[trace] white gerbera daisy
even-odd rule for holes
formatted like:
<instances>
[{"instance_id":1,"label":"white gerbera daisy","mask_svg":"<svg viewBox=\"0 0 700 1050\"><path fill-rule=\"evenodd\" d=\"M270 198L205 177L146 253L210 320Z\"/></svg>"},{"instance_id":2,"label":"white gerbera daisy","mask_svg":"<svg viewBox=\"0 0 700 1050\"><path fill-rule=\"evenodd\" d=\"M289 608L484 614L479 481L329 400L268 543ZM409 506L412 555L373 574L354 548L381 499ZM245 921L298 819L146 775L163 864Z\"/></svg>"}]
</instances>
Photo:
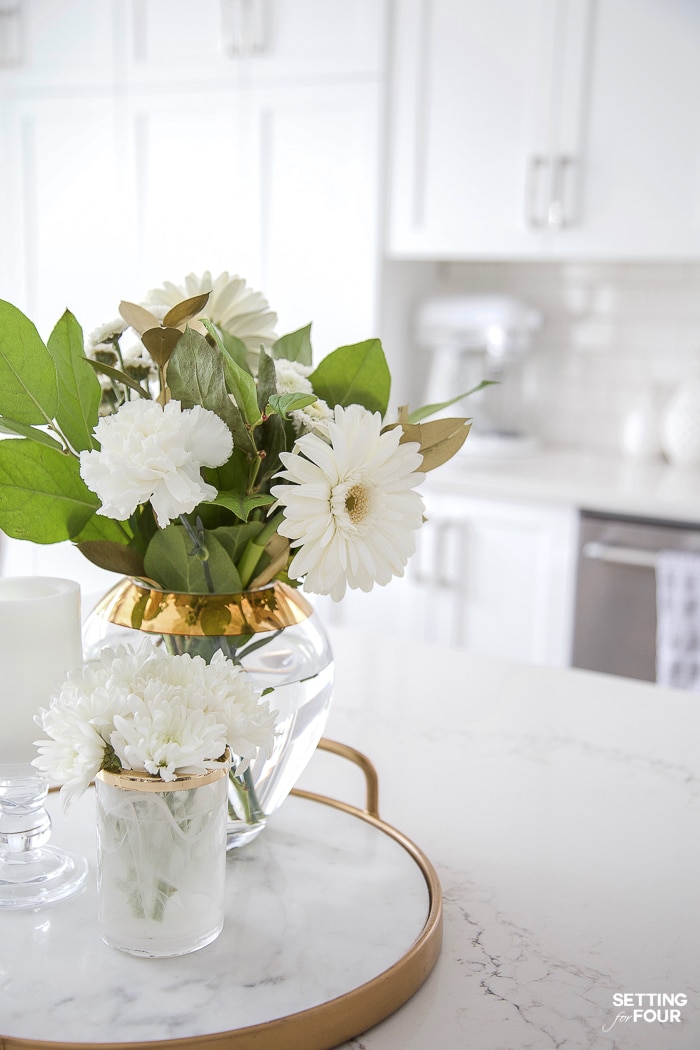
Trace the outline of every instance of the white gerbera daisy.
<instances>
[{"instance_id":1,"label":"white gerbera daisy","mask_svg":"<svg viewBox=\"0 0 700 1050\"><path fill-rule=\"evenodd\" d=\"M151 502L158 524L162 528L181 514L191 512L198 504L215 498L217 490L202 480L201 466L219 466L228 460L232 451L232 436L226 424L214 413L198 405L181 411L180 402L172 401L162 407L157 402L139 399L124 403L115 414L102 418L93 431L101 449L80 452L80 473L87 486L100 497L102 505L96 513L119 520L126 520L141 503Z\"/></svg>"},{"instance_id":2,"label":"white gerbera daisy","mask_svg":"<svg viewBox=\"0 0 700 1050\"><path fill-rule=\"evenodd\" d=\"M315 434L307 434L296 440L294 453L280 453L285 470L276 476L290 483L276 485L270 490L284 510L284 519L278 530L298 549L290 565L289 575L297 579L304 577L307 590L341 600L347 587L370 591L374 584L385 585L394 576L402 576L405 565L415 550L417 530L422 524L424 506L421 496L413 490L425 477L418 470L422 461L417 442L400 443L401 432L398 427L382 433L380 413L373 414L356 404L344 409L336 405L334 419L327 424L329 443Z\"/></svg>"},{"instance_id":3,"label":"white gerbera daisy","mask_svg":"<svg viewBox=\"0 0 700 1050\"><path fill-rule=\"evenodd\" d=\"M263 294L248 287L244 279L224 272L215 278L207 271L201 275L189 274L182 284L177 285L171 282L165 282L163 287L149 291L146 305L170 308L182 301L206 292L210 293L206 307L199 317L206 317L221 329L241 340L251 352L257 356L261 345L270 346L276 339L275 328L278 316L271 310ZM203 326L198 326L196 320L188 322L191 327L206 331Z\"/></svg>"}]
</instances>

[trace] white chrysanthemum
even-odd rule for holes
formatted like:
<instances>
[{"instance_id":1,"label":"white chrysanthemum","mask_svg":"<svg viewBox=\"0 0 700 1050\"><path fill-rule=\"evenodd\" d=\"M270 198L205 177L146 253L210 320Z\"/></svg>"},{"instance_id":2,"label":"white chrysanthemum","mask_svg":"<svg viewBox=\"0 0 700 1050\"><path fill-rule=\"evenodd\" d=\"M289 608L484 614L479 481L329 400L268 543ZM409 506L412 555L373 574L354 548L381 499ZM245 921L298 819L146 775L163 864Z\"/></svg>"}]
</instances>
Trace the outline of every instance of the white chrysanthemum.
<instances>
[{"instance_id":1,"label":"white chrysanthemum","mask_svg":"<svg viewBox=\"0 0 700 1050\"><path fill-rule=\"evenodd\" d=\"M140 399L124 403L115 414L102 418L93 432L101 447L97 450L80 452L80 473L87 486L100 497L102 505L96 513L119 520L126 520L139 505L150 500L159 526L163 527L183 513L190 513L199 503L214 499L218 491L203 481L200 471L202 466L216 467L227 461L232 451L232 438L229 429L217 415L199 406L181 411L180 402L172 401L162 408L157 402Z\"/></svg>"},{"instance_id":2,"label":"white chrysanthemum","mask_svg":"<svg viewBox=\"0 0 700 1050\"><path fill-rule=\"evenodd\" d=\"M226 750L226 727L214 714L189 705L182 689L156 678L149 678L142 686L133 708L126 717L117 714L114 718L114 730L110 736L110 742L123 768L145 771L166 781L173 781L179 772L201 773L206 771L212 760L220 758Z\"/></svg>"},{"instance_id":3,"label":"white chrysanthemum","mask_svg":"<svg viewBox=\"0 0 700 1050\"><path fill-rule=\"evenodd\" d=\"M334 419L334 412L325 401L320 398L303 409L292 411L291 416L295 432L300 435L306 433L311 432L323 439L326 443L330 442L328 423Z\"/></svg>"},{"instance_id":4,"label":"white chrysanthemum","mask_svg":"<svg viewBox=\"0 0 700 1050\"><path fill-rule=\"evenodd\" d=\"M284 358L278 358L274 362L277 390L279 394L290 393L296 393L313 394L313 387L308 378L311 372L312 368Z\"/></svg>"},{"instance_id":5,"label":"white chrysanthemum","mask_svg":"<svg viewBox=\"0 0 700 1050\"><path fill-rule=\"evenodd\" d=\"M110 345L115 337L121 336L127 327L126 323L121 317L101 325L90 333L86 342L86 346L88 350Z\"/></svg>"},{"instance_id":6,"label":"white chrysanthemum","mask_svg":"<svg viewBox=\"0 0 700 1050\"><path fill-rule=\"evenodd\" d=\"M103 650L98 659L69 675L59 694L36 720L50 739L38 741L39 756L33 763L55 781L63 783L62 794L66 803L81 794L103 765L111 747L122 768L144 771L168 781L182 773L201 772L216 765L227 747L242 761L235 766L240 773L260 749L269 755L274 740L276 715L251 687L243 670L217 652L208 666L200 656L171 655L146 640L135 650L125 647Z\"/></svg>"},{"instance_id":7,"label":"white chrysanthemum","mask_svg":"<svg viewBox=\"0 0 700 1050\"><path fill-rule=\"evenodd\" d=\"M417 442L400 443L401 432L398 427L382 433L380 413L372 414L357 404L344 409L336 405L333 421L328 423L329 444L316 434L307 434L296 440L294 453L280 453L285 470L276 476L290 483L276 485L270 490L284 510L284 520L278 530L298 549L288 569L292 578L303 579L308 590L341 600L347 587L370 591L374 584L385 585L393 576L402 575L408 559L415 552L416 532L421 527L424 507L421 496L413 490L425 477L418 470L422 461Z\"/></svg>"},{"instance_id":8,"label":"white chrysanthemum","mask_svg":"<svg viewBox=\"0 0 700 1050\"><path fill-rule=\"evenodd\" d=\"M180 285L165 281L163 287L149 291L146 305L172 307L182 301L207 292L211 293L205 309L199 316L207 317L222 330L235 336L242 341L251 352L257 355L261 344L269 347L276 339L275 328L278 316L271 310L263 294L249 288L243 278L224 272L215 278L207 271L201 275L189 274ZM190 321L190 327L198 327Z\"/></svg>"}]
</instances>

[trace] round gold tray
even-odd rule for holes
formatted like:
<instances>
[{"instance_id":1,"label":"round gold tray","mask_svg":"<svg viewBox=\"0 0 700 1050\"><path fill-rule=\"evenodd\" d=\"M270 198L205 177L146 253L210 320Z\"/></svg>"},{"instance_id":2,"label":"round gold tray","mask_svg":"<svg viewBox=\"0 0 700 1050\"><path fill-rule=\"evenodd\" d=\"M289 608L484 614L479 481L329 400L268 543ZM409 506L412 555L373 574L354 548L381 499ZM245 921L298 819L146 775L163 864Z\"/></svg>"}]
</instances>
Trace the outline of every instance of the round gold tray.
<instances>
[{"instance_id":1,"label":"round gold tray","mask_svg":"<svg viewBox=\"0 0 700 1050\"><path fill-rule=\"evenodd\" d=\"M154 992L153 1011L177 1016L183 1013L182 1000L189 994L199 1002L191 987L204 976L220 983L215 994L226 999L229 959L239 960L256 947L242 934L237 941L236 918L255 910L247 899L237 900L235 873L231 873L233 917L216 945L180 959L158 960L133 959L101 944L92 907L94 888L67 901L28 912L7 912L2 916L4 945L15 945L0 1007L0 1050L203 1050L330 1050L373 1026L400 1008L426 980L439 955L442 936L442 896L438 877L429 860L411 840L379 818L377 778L372 764L363 754L335 741L322 740L318 747L351 760L362 768L366 779L366 800L364 809L309 791L296 790L261 838L234 855L231 864L259 865L249 869L255 888L258 880L271 880L265 911L275 908L275 869L303 863L304 849L312 853L317 838L320 863L358 869L349 876L359 888L356 902L377 915L367 915L367 925L392 924L391 908L402 908L401 897L411 883L419 914L415 929L405 931L406 947L396 950L397 957L343 992L305 1008L278 1010L285 997L274 976L260 980L260 987L269 979L272 1017L262 1022L192 1035L189 1021L174 1025L168 1037L109 1038L110 986L115 985L114 998L126 1015L133 1006L122 984L145 997L142 985L160 974L173 984ZM324 979L326 966L313 960L313 937L326 954L334 951L334 913L347 915L352 903L318 900L319 928L313 929L309 911L295 914L296 901L290 900L282 939L292 936L307 947L308 982ZM61 1012L66 997L61 988L52 989L51 975L67 970L75 986L71 1040L66 1042ZM63 821L54 805L54 844L75 850L75 843L65 839L73 817ZM47 1017L28 1035L30 1020L18 1021L20 1006L10 1007L24 998L39 1018L43 1009ZM375 949L363 946L359 933L357 945L351 945L366 970ZM101 976L108 993L91 986L90 973ZM89 885L94 883L89 827L86 852L90 863ZM82 823L90 824L92 799L89 792ZM397 872L376 873L374 863L397 867ZM322 874L330 887L338 881L330 870ZM274 925L268 948L272 958L276 950ZM411 900L406 913L416 917L416 904ZM84 1029L77 1019L85 1011ZM337 952L346 950L340 939ZM116 967L113 981L108 968ZM294 955L294 965L304 968Z\"/></svg>"}]
</instances>

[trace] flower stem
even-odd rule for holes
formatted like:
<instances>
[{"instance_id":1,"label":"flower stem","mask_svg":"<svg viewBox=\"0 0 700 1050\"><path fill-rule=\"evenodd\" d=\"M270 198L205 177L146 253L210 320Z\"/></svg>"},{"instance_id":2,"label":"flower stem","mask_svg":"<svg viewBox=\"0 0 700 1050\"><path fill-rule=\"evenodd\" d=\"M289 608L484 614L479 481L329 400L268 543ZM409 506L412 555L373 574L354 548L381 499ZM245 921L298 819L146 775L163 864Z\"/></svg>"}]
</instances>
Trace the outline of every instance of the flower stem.
<instances>
[{"instance_id":1,"label":"flower stem","mask_svg":"<svg viewBox=\"0 0 700 1050\"><path fill-rule=\"evenodd\" d=\"M279 513L269 521L258 535L247 544L240 562L238 568L242 586L245 588L251 579L267 544L273 535L277 533L279 526L284 519L284 513Z\"/></svg>"},{"instance_id":2,"label":"flower stem","mask_svg":"<svg viewBox=\"0 0 700 1050\"><path fill-rule=\"evenodd\" d=\"M203 573L210 593L215 593L215 590L210 568L208 564L208 551L203 538L204 530L199 517L197 520L197 527L196 531L188 519L185 514L180 514L180 520L193 543L193 548L189 555L199 558L202 563Z\"/></svg>"}]
</instances>

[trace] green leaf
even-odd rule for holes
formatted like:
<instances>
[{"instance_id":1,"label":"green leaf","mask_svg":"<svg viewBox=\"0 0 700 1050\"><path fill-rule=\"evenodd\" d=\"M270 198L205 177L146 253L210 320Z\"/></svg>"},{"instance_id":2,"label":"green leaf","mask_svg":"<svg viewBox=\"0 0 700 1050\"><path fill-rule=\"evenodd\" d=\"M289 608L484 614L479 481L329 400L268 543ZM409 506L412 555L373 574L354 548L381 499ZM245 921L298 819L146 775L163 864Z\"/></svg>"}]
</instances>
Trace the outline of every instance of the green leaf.
<instances>
[{"instance_id":1,"label":"green leaf","mask_svg":"<svg viewBox=\"0 0 700 1050\"><path fill-rule=\"evenodd\" d=\"M116 572L122 575L139 577L144 575L144 564L142 556L133 549L120 543L103 540L94 540L77 543L78 548L85 557L92 563L103 569Z\"/></svg>"},{"instance_id":2,"label":"green leaf","mask_svg":"<svg viewBox=\"0 0 700 1050\"><path fill-rule=\"evenodd\" d=\"M416 423L459 402L463 399L483 389L488 386L497 384L497 381L491 380L484 380L477 385L466 392L441 403L436 403L427 405L415 410L408 415L408 419L409 423Z\"/></svg>"},{"instance_id":3,"label":"green leaf","mask_svg":"<svg viewBox=\"0 0 700 1050\"><path fill-rule=\"evenodd\" d=\"M168 364L167 381L173 398L181 402L183 408L191 408L197 404L217 414L233 430L236 422L235 409L226 389L223 363L220 353L207 342L206 338L188 327L177 344Z\"/></svg>"},{"instance_id":4,"label":"green leaf","mask_svg":"<svg viewBox=\"0 0 700 1050\"><path fill-rule=\"evenodd\" d=\"M283 358L307 366L312 366L311 324L292 332L281 337L273 344L272 351L274 358Z\"/></svg>"},{"instance_id":5,"label":"green leaf","mask_svg":"<svg viewBox=\"0 0 700 1050\"><path fill-rule=\"evenodd\" d=\"M263 523L258 521L252 521L244 524L229 526L223 526L212 530L212 534L226 551L229 558L233 564L237 565L249 541L255 538L263 529Z\"/></svg>"},{"instance_id":6,"label":"green leaf","mask_svg":"<svg viewBox=\"0 0 700 1050\"><path fill-rule=\"evenodd\" d=\"M20 439L14 440L0 440L0 529L10 536L38 543L52 543L73 538L79 534L99 506L98 497L88 489L80 477L78 459L32 441Z\"/></svg>"},{"instance_id":7,"label":"green leaf","mask_svg":"<svg viewBox=\"0 0 700 1050\"><path fill-rule=\"evenodd\" d=\"M42 424L53 420L58 407L58 387L55 364L34 325L22 312L7 302L0 300L0 414L26 424Z\"/></svg>"},{"instance_id":8,"label":"green leaf","mask_svg":"<svg viewBox=\"0 0 700 1050\"><path fill-rule=\"evenodd\" d=\"M107 375L111 379L135 391L144 399L152 399L149 391L143 387L135 380L127 374L105 363L99 362L89 358L82 359L96 372Z\"/></svg>"},{"instance_id":9,"label":"green leaf","mask_svg":"<svg viewBox=\"0 0 700 1050\"><path fill-rule=\"evenodd\" d=\"M207 502L225 508L235 514L241 521L246 522L252 510L259 507L268 506L275 502L274 497L268 494L258 494L248 496L238 492L230 492L220 491L215 499Z\"/></svg>"},{"instance_id":10,"label":"green leaf","mask_svg":"<svg viewBox=\"0 0 700 1050\"><path fill-rule=\"evenodd\" d=\"M372 412L379 412L383 417L388 407L391 383L391 377L380 340L372 339L360 343L338 348L322 360L309 378L316 395L326 401L331 408L340 405L344 407L353 403L359 403Z\"/></svg>"},{"instance_id":11,"label":"green leaf","mask_svg":"<svg viewBox=\"0 0 700 1050\"><path fill-rule=\"evenodd\" d=\"M95 373L84 368L85 361L83 332L76 319L69 311L65 311L50 335L47 345L48 350L55 363L58 383L59 397L55 420L72 447L76 451L93 449L97 445L91 434L98 421L101 396L100 384Z\"/></svg>"},{"instance_id":12,"label":"green leaf","mask_svg":"<svg viewBox=\"0 0 700 1050\"><path fill-rule=\"evenodd\" d=\"M18 435L40 443L56 449L62 452L64 447L61 443L57 441L46 432L7 418L0 417L0 433L16 436Z\"/></svg>"},{"instance_id":13,"label":"green leaf","mask_svg":"<svg viewBox=\"0 0 700 1050\"><path fill-rule=\"evenodd\" d=\"M277 385L276 372L273 358L262 348L259 354L257 378L257 401L258 407L261 413L265 413L270 398L277 395Z\"/></svg>"},{"instance_id":14,"label":"green leaf","mask_svg":"<svg viewBox=\"0 0 700 1050\"><path fill-rule=\"evenodd\" d=\"M144 560L145 574L165 589L189 593L210 593L203 560L192 554L192 541L183 526L172 524L158 531L149 544ZM240 590L240 577L225 549L212 532L205 531L203 539L208 553L207 565L217 593L234 593Z\"/></svg>"},{"instance_id":15,"label":"green leaf","mask_svg":"<svg viewBox=\"0 0 700 1050\"><path fill-rule=\"evenodd\" d=\"M267 414L274 412L280 415L285 416L289 413L306 407L318 400L316 394L290 393L271 395L269 399Z\"/></svg>"},{"instance_id":16,"label":"green leaf","mask_svg":"<svg viewBox=\"0 0 700 1050\"><path fill-rule=\"evenodd\" d=\"M95 513L89 520L81 531L72 538L75 543L90 542L110 542L125 545L132 542L130 525L126 522L120 522L114 519Z\"/></svg>"},{"instance_id":17,"label":"green leaf","mask_svg":"<svg viewBox=\"0 0 700 1050\"><path fill-rule=\"evenodd\" d=\"M244 370L252 374L248 359L248 351L245 343L230 333L222 331L220 328L216 327L217 332L225 349L231 358Z\"/></svg>"},{"instance_id":18,"label":"green leaf","mask_svg":"<svg viewBox=\"0 0 700 1050\"><path fill-rule=\"evenodd\" d=\"M202 323L215 341L220 351L220 360L223 365L227 387L233 395L246 423L251 426L255 426L260 422L261 416L257 401L257 391L255 381L251 374L241 367L228 352L217 331L210 321L203 318Z\"/></svg>"},{"instance_id":19,"label":"green leaf","mask_svg":"<svg viewBox=\"0 0 700 1050\"><path fill-rule=\"evenodd\" d=\"M182 324L192 319L202 312L207 303L211 293L206 292L182 301L170 309L164 317L162 322L163 326L176 328Z\"/></svg>"}]
</instances>

